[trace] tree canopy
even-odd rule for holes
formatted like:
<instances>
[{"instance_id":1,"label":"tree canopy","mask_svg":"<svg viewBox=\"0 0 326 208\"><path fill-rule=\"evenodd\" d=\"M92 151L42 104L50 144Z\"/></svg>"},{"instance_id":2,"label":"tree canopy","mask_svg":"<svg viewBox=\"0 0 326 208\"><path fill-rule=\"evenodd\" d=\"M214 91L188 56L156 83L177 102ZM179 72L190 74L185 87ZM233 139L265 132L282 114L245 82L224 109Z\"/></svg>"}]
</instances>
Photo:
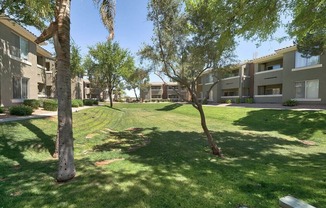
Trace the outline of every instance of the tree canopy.
<instances>
[{"instance_id":1,"label":"tree canopy","mask_svg":"<svg viewBox=\"0 0 326 208\"><path fill-rule=\"evenodd\" d=\"M112 93L114 89L118 87L124 77L131 73L130 71L134 69L134 59L130 54L128 50L121 48L117 42L110 41L99 43L94 46L89 48L89 53L87 61L87 65L92 76L94 81L98 82L98 86L100 86L104 89L107 89L111 107L113 106L112 99Z\"/></svg>"}]
</instances>

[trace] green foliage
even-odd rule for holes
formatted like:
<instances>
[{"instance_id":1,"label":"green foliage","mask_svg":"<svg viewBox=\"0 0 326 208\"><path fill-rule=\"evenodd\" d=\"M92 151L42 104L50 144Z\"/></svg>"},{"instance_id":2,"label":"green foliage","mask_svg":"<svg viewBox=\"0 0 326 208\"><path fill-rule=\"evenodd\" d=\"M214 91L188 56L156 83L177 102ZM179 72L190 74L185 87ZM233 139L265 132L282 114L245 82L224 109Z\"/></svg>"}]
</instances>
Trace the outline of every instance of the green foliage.
<instances>
[{"instance_id":1,"label":"green foliage","mask_svg":"<svg viewBox=\"0 0 326 208\"><path fill-rule=\"evenodd\" d=\"M249 103L250 104L254 103L254 99L252 98L246 98L245 101L245 103Z\"/></svg>"},{"instance_id":2,"label":"green foliage","mask_svg":"<svg viewBox=\"0 0 326 208\"><path fill-rule=\"evenodd\" d=\"M79 102L77 100L73 99L71 103L72 103L72 107L79 107Z\"/></svg>"},{"instance_id":3,"label":"green foliage","mask_svg":"<svg viewBox=\"0 0 326 208\"><path fill-rule=\"evenodd\" d=\"M83 100L79 99L73 99L72 102L72 107L80 107L84 106Z\"/></svg>"},{"instance_id":4,"label":"green foliage","mask_svg":"<svg viewBox=\"0 0 326 208\"><path fill-rule=\"evenodd\" d=\"M4 113L4 108L2 107L0 107L0 112L1 114Z\"/></svg>"},{"instance_id":5,"label":"green foliage","mask_svg":"<svg viewBox=\"0 0 326 208\"><path fill-rule=\"evenodd\" d=\"M130 54L128 50L121 48L117 42L108 41L106 42L99 43L94 46L89 48L89 53L85 61L84 66L88 68L87 70L89 79L99 90L99 91L103 91L104 89L108 89L108 95L112 97L113 90L118 89L124 77L128 77L130 73L134 70L134 59Z\"/></svg>"},{"instance_id":6,"label":"green foliage","mask_svg":"<svg viewBox=\"0 0 326 208\"><path fill-rule=\"evenodd\" d=\"M30 106L23 105L19 105L17 106L13 106L9 108L9 111L10 115L24 116L31 115L33 112L33 108Z\"/></svg>"},{"instance_id":7,"label":"green foliage","mask_svg":"<svg viewBox=\"0 0 326 208\"><path fill-rule=\"evenodd\" d=\"M39 108L41 103L40 100L32 99L27 99L23 101L23 104L27 106L31 106L33 109L37 109Z\"/></svg>"},{"instance_id":8,"label":"green foliage","mask_svg":"<svg viewBox=\"0 0 326 208\"><path fill-rule=\"evenodd\" d=\"M43 102L43 106L44 110L51 111L57 111L58 107L58 102L57 100L49 99L45 99Z\"/></svg>"},{"instance_id":9,"label":"green foliage","mask_svg":"<svg viewBox=\"0 0 326 208\"><path fill-rule=\"evenodd\" d=\"M85 99L84 98L83 103L85 106L89 106L98 105L99 103L99 101L97 100L89 99Z\"/></svg>"},{"instance_id":10,"label":"green foliage","mask_svg":"<svg viewBox=\"0 0 326 208\"><path fill-rule=\"evenodd\" d=\"M298 105L298 101L291 99L289 100L288 100L284 102L283 101L283 106L297 106Z\"/></svg>"},{"instance_id":11,"label":"green foliage","mask_svg":"<svg viewBox=\"0 0 326 208\"><path fill-rule=\"evenodd\" d=\"M82 64L82 58L80 52L80 48L73 42L71 46L71 50L70 63L71 75L73 79L76 76L83 76L84 72L84 67L83 69L81 62Z\"/></svg>"},{"instance_id":12,"label":"green foliage","mask_svg":"<svg viewBox=\"0 0 326 208\"><path fill-rule=\"evenodd\" d=\"M230 99L226 99L225 102L227 104L231 104L232 102L232 100Z\"/></svg>"},{"instance_id":13,"label":"green foliage","mask_svg":"<svg viewBox=\"0 0 326 208\"><path fill-rule=\"evenodd\" d=\"M5 14L15 21L21 23L19 24L34 26L40 30L45 28L45 23L52 21L54 16L55 6L55 0L43 0L35 1L27 0L29 1L23 0L14 0L16 1L8 0L2 0L0 3L0 14Z\"/></svg>"},{"instance_id":14,"label":"green foliage","mask_svg":"<svg viewBox=\"0 0 326 208\"><path fill-rule=\"evenodd\" d=\"M241 103L241 99L240 98L236 98L235 101L235 103L240 104Z\"/></svg>"}]
</instances>

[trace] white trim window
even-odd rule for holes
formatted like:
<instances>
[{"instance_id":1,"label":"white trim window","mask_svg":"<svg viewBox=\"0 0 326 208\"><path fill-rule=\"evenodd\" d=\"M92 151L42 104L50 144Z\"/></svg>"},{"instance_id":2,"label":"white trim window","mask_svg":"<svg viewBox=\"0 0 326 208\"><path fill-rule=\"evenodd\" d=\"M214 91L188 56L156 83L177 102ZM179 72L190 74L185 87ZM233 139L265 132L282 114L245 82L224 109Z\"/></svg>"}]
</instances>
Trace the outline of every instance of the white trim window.
<instances>
[{"instance_id":1,"label":"white trim window","mask_svg":"<svg viewBox=\"0 0 326 208\"><path fill-rule=\"evenodd\" d=\"M10 47L10 55L23 60L28 60L29 47L28 42L27 40L22 37L17 35L18 34L12 33L12 35L13 41L11 46Z\"/></svg>"},{"instance_id":2,"label":"white trim window","mask_svg":"<svg viewBox=\"0 0 326 208\"><path fill-rule=\"evenodd\" d=\"M303 57L301 53L297 52L295 54L295 68L305 67L315 65L320 64L320 56L318 55L319 56Z\"/></svg>"},{"instance_id":3,"label":"white trim window","mask_svg":"<svg viewBox=\"0 0 326 208\"><path fill-rule=\"evenodd\" d=\"M318 99L319 95L319 80L308 80L304 81L300 81L295 83L295 87L296 97L294 98L303 99Z\"/></svg>"},{"instance_id":4,"label":"white trim window","mask_svg":"<svg viewBox=\"0 0 326 208\"><path fill-rule=\"evenodd\" d=\"M13 77L13 99L27 99L28 97L28 89L29 79L24 77Z\"/></svg>"}]
</instances>

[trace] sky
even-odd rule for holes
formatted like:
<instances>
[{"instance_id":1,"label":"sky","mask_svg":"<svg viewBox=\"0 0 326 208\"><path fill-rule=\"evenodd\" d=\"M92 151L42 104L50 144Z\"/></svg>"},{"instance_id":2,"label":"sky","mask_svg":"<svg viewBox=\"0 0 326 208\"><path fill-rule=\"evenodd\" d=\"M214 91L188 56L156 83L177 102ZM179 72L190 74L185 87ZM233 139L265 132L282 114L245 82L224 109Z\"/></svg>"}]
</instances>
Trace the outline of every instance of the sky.
<instances>
[{"instance_id":1,"label":"sky","mask_svg":"<svg viewBox=\"0 0 326 208\"><path fill-rule=\"evenodd\" d=\"M137 52L144 43L151 44L152 30L152 23L147 20L147 4L148 0L116 0L115 35L114 41L118 42L122 48L128 49L135 57L137 63L139 63L139 58L136 57ZM109 34L102 22L100 17L98 8L94 4L92 0L73 0L71 7L71 36L74 42L80 47L82 56L85 56L88 52L88 47L93 46L97 43L106 41ZM292 45L292 41L290 40L279 43L276 41L269 41L261 43L259 47L256 47L257 42L253 42L240 40L240 42L236 50L236 53L240 61L248 60L274 53L274 50ZM156 75L152 74L149 81L153 82L162 81ZM280 30L277 32L277 36L283 36L284 32ZM53 47L49 45L46 49L53 52ZM32 30L37 36L39 33L32 29Z\"/></svg>"}]
</instances>

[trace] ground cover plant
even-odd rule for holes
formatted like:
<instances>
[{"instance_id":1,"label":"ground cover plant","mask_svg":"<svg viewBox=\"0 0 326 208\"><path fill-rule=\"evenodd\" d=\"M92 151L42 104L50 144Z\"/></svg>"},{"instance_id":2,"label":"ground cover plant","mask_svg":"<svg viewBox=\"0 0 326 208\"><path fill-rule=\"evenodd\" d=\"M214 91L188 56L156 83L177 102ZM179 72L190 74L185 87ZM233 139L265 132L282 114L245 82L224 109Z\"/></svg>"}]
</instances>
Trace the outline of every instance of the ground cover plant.
<instances>
[{"instance_id":1,"label":"ground cover plant","mask_svg":"<svg viewBox=\"0 0 326 208\"><path fill-rule=\"evenodd\" d=\"M200 126L197 112L189 105L168 103L140 104L116 104L114 108L102 106L81 110L73 114L74 119L75 159L77 171L76 178L64 184L56 182L57 161L51 157L54 150L54 141L56 133L56 118L27 120L0 124L0 207L228 207L233 208L241 206L254 207L277 207L279 198L290 194L318 207L325 205L326 169L325 163L326 153L326 111L306 111L276 110L230 107L204 107L209 127L222 148L225 158L221 159L211 154Z\"/></svg>"}]
</instances>

